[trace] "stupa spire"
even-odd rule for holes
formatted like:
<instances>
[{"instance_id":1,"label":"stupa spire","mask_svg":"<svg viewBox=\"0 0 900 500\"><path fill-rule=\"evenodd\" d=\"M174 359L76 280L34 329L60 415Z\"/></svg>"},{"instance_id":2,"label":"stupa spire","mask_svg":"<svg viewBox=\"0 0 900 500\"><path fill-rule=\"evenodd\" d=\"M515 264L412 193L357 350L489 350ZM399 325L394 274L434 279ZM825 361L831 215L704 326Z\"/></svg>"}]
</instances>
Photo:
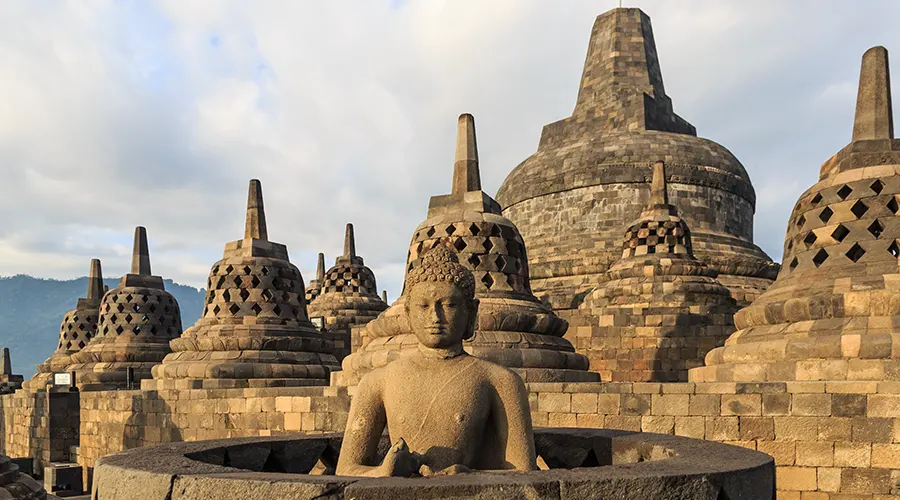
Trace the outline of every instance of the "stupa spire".
<instances>
[{"instance_id":1,"label":"stupa spire","mask_svg":"<svg viewBox=\"0 0 900 500\"><path fill-rule=\"evenodd\" d=\"M349 259L356 257L355 240L354 232L352 223L347 223L346 225L343 255L344 258Z\"/></svg>"},{"instance_id":2,"label":"stupa spire","mask_svg":"<svg viewBox=\"0 0 900 500\"><path fill-rule=\"evenodd\" d=\"M146 229L142 226L138 226L135 230L131 269L131 274L146 276L151 276L151 270L148 243Z\"/></svg>"},{"instance_id":3,"label":"stupa spire","mask_svg":"<svg viewBox=\"0 0 900 500\"><path fill-rule=\"evenodd\" d=\"M320 284L324 281L325 277L325 258L324 253L318 253L318 259L316 275L316 279Z\"/></svg>"},{"instance_id":4,"label":"stupa spire","mask_svg":"<svg viewBox=\"0 0 900 500\"><path fill-rule=\"evenodd\" d=\"M245 232L245 239L255 239L268 240L266 222L263 201L261 182L256 179L250 180L248 198Z\"/></svg>"},{"instance_id":5,"label":"stupa spire","mask_svg":"<svg viewBox=\"0 0 900 500\"><path fill-rule=\"evenodd\" d=\"M888 54L887 49L881 45L871 48L864 53L862 59L852 141L865 140L894 139L893 129L891 95Z\"/></svg>"},{"instance_id":6,"label":"stupa spire","mask_svg":"<svg viewBox=\"0 0 900 500\"><path fill-rule=\"evenodd\" d=\"M104 293L103 277L101 267L101 261L98 259L92 259L91 262L88 283L87 301L99 301L102 297Z\"/></svg>"},{"instance_id":7,"label":"stupa spire","mask_svg":"<svg viewBox=\"0 0 900 500\"><path fill-rule=\"evenodd\" d=\"M667 206L668 204L667 187L665 175L665 164L661 161L655 161L653 168L653 175L651 185L651 198L650 203L652 207Z\"/></svg>"},{"instance_id":8,"label":"stupa spire","mask_svg":"<svg viewBox=\"0 0 900 500\"><path fill-rule=\"evenodd\" d=\"M458 120L458 126L452 190L452 194L457 195L467 192L481 190L481 186L474 117L470 114L461 114Z\"/></svg>"},{"instance_id":9,"label":"stupa spire","mask_svg":"<svg viewBox=\"0 0 900 500\"><path fill-rule=\"evenodd\" d=\"M5 347L2 350L2 360L0 360L0 375L12 375L11 361L9 349Z\"/></svg>"}]
</instances>

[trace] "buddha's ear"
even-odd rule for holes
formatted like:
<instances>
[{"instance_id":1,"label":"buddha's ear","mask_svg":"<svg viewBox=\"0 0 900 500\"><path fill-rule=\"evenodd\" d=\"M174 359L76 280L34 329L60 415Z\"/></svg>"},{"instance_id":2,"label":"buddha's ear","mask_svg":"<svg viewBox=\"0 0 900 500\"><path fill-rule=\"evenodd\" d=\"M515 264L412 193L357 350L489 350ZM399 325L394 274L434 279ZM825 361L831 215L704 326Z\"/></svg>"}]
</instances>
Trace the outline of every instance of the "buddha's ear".
<instances>
[{"instance_id":1,"label":"buddha's ear","mask_svg":"<svg viewBox=\"0 0 900 500\"><path fill-rule=\"evenodd\" d=\"M467 340L473 338L475 335L475 330L477 326L477 317L479 302L478 298L473 298L471 302L470 310L466 334L463 340Z\"/></svg>"}]
</instances>

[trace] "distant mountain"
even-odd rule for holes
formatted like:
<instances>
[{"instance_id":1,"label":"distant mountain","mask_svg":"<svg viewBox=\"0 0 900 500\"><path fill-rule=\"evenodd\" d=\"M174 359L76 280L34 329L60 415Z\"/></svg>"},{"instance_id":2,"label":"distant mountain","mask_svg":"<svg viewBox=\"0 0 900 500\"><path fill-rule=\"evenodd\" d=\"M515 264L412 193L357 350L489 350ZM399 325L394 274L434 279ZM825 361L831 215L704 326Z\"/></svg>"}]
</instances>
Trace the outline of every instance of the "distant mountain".
<instances>
[{"instance_id":1,"label":"distant mountain","mask_svg":"<svg viewBox=\"0 0 900 500\"><path fill-rule=\"evenodd\" d=\"M25 275L17 275L10 277L0 277L0 347L9 347L14 373L23 375L27 381L36 371L36 365L42 362L56 349L61 321L65 313L75 308L78 298L86 296L88 277L64 281L49 279L40 279ZM201 316L206 290L178 284L165 279L165 288L179 303L184 329L190 326ZM118 284L119 278L107 278L103 282L113 289Z\"/></svg>"}]
</instances>

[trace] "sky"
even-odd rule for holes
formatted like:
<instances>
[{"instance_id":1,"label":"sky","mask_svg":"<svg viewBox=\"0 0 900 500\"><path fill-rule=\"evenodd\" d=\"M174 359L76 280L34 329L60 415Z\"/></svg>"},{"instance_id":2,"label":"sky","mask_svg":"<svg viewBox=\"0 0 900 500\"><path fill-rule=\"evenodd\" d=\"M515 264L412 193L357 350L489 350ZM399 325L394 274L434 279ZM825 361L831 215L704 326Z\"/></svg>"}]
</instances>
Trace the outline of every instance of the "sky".
<instances>
[{"instance_id":1,"label":"sky","mask_svg":"<svg viewBox=\"0 0 900 500\"><path fill-rule=\"evenodd\" d=\"M510 170L536 150L542 126L572 114L593 18L618 4L618 0L417 0L241 1L13 0L0 3L0 212L0 275L22 274L63 279L86 275L91 257L101 258L106 276L119 276L128 270L134 226L147 227L154 274L200 288L227 241L242 238L248 179L262 180L270 240L285 244L307 282L314 277L317 252L324 252L329 266L341 251L345 222L355 223L358 250L393 300L400 291L408 243L415 226L425 218L429 196L450 192L457 115L468 112L475 115L484 191L494 194ZM640 7L651 17L666 89L677 113L695 125L699 134L725 145L743 162L756 188L755 242L779 262L786 224L797 196L816 181L820 164L850 141L861 54L872 45L883 45L900 55L900 1L837 1L647 0L622 4Z\"/></svg>"}]
</instances>

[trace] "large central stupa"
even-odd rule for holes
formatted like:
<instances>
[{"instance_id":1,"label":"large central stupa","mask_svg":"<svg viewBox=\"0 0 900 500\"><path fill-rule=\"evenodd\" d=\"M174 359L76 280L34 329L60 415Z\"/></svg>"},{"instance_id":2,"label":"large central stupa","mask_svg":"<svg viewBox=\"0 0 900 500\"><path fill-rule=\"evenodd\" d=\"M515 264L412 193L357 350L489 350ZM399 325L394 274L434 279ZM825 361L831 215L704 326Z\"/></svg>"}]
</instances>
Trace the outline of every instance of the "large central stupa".
<instances>
[{"instance_id":1,"label":"large central stupa","mask_svg":"<svg viewBox=\"0 0 900 500\"><path fill-rule=\"evenodd\" d=\"M577 100L572 116L544 126L537 151L511 171L496 195L504 215L516 224L528 246L532 285L537 296L548 298L555 310L576 308L587 292L598 285L609 266L619 258L622 221L635 220L649 201L652 166L657 159L665 162L671 198L691 228L695 256L720 274L718 280L728 287L739 304L748 304L774 280L779 267L753 243L754 189L742 164L724 147L708 139L697 137L695 127L673 112L671 99L666 95L649 17L639 9L618 8L598 16L593 26Z\"/></svg>"}]
</instances>

